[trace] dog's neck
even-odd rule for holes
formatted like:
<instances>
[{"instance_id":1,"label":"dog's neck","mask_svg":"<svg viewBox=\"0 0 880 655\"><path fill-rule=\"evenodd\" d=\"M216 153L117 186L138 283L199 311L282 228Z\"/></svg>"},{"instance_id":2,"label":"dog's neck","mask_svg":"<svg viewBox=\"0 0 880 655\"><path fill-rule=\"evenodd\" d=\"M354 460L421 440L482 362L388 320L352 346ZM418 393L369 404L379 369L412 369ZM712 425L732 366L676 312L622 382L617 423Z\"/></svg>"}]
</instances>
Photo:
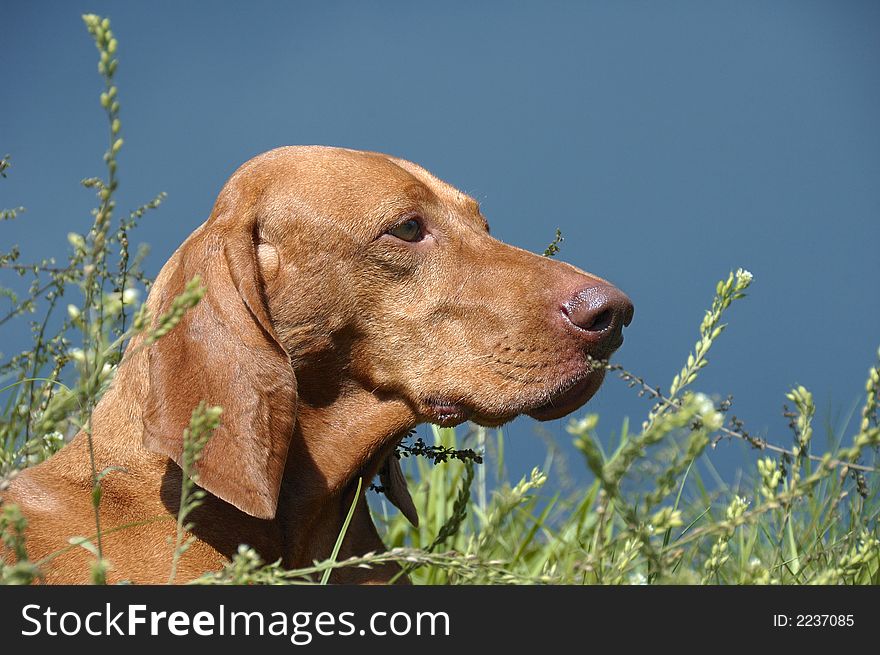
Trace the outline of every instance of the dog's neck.
<instances>
[{"instance_id":1,"label":"dog's neck","mask_svg":"<svg viewBox=\"0 0 880 655\"><path fill-rule=\"evenodd\" d=\"M375 535L363 495L381 465L403 436L416 425L411 408L401 401L381 398L358 386L343 389L333 403L323 406L300 405L293 439L290 447L277 515L285 535L285 548L296 561L291 565L303 565L328 556L354 498L354 493L360 477L362 488L355 521L366 524L369 520L369 533ZM376 534L374 543L360 545L346 544L353 554L381 548L382 544Z\"/></svg>"}]
</instances>

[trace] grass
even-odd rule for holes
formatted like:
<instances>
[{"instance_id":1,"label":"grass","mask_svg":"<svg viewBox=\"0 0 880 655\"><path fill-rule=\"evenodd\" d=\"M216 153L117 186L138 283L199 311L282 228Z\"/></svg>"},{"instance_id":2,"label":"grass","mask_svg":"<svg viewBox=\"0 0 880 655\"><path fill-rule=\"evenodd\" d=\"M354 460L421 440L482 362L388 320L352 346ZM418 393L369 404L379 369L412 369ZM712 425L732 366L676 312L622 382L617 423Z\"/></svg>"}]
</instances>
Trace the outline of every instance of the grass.
<instances>
[{"instance_id":1,"label":"grass","mask_svg":"<svg viewBox=\"0 0 880 655\"><path fill-rule=\"evenodd\" d=\"M742 269L718 282L692 351L665 391L616 364L595 362L651 402L638 431L624 418L618 430L599 428L599 416L587 413L569 421L568 430L594 480L587 486L551 492L563 471L537 468L518 482L504 478L504 432L471 426L457 430L432 427L433 445L418 441L401 446L421 523L417 529L381 502L373 502L375 519L389 550L339 561L337 555L346 531L344 526L330 559L293 572L263 561L244 544L225 569L204 576L199 583L326 583L333 569L398 562L416 584L878 584L880 580L876 459L880 438L880 362L869 366L864 401L850 433L829 434L830 452L812 453L814 401L810 391L799 386L788 393L791 443L773 443L750 434L741 420L728 416L729 404L693 390L713 345L725 331L724 315L744 297L753 278ZM88 434L91 411L111 382L126 342L135 334L146 333L145 344L161 339L204 294L199 279L193 279L165 316L149 317L137 300L148 292L150 282L138 268L145 249L131 251L129 237L144 214L160 206L164 193L124 217L117 216L114 197L118 184L117 155L122 147L119 91L114 83L118 43L107 19L89 15L83 19L97 46L103 89L99 97L107 122L106 176L82 181L97 197L89 231L68 235L71 251L64 265L48 259L23 265L17 247L0 254L0 269L30 280L25 294L0 286L12 309L0 313L0 325L32 314L33 347L0 363L0 491L19 470L52 456L81 428ZM25 520L13 505L5 505L0 513L0 538L13 563L0 564L0 583L28 583L39 577L41 562L29 562L25 550ZM705 450L721 439L739 440L754 450L754 467L732 483L715 472ZM70 548L83 547L93 554L92 581L103 583L108 564L103 558L99 518L102 472L92 465L95 534L72 538ZM222 408L198 407L185 437L185 473L193 468ZM194 479L184 474L173 563L190 545L187 516L203 499ZM0 211L0 220L19 220L23 207ZM555 256L563 239L559 230L544 255ZM0 159L0 177L8 177L12 159Z\"/></svg>"}]
</instances>

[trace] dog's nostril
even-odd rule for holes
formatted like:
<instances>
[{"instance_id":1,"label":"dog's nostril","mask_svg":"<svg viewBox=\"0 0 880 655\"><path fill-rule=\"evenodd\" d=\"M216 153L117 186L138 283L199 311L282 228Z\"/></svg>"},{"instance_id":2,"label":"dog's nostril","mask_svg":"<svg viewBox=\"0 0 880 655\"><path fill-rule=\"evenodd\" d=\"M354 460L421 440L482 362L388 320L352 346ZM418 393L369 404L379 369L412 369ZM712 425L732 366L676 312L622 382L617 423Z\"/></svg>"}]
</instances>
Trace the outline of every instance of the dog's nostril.
<instances>
[{"instance_id":1,"label":"dog's nostril","mask_svg":"<svg viewBox=\"0 0 880 655\"><path fill-rule=\"evenodd\" d=\"M599 285L580 290L569 300L563 304L563 312L572 324L583 331L603 338L607 335L618 334L631 322L633 314L633 306L630 300L623 292L610 285Z\"/></svg>"},{"instance_id":2,"label":"dog's nostril","mask_svg":"<svg viewBox=\"0 0 880 655\"><path fill-rule=\"evenodd\" d=\"M604 330L611 325L613 318L613 313L609 310L605 310L598 314L589 325L582 326L585 330L593 332L599 332Z\"/></svg>"}]
</instances>

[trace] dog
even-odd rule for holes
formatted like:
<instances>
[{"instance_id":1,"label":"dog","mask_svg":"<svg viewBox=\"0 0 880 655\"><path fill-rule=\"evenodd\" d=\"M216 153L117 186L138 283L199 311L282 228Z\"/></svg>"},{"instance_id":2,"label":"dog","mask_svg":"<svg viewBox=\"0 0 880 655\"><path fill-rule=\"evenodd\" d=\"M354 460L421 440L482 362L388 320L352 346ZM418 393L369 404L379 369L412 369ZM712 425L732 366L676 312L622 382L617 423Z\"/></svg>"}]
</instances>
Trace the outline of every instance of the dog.
<instances>
[{"instance_id":1,"label":"dog","mask_svg":"<svg viewBox=\"0 0 880 655\"><path fill-rule=\"evenodd\" d=\"M295 569L329 557L351 504L357 503L338 558L384 550L363 493L368 481L381 474L389 498L414 524L418 519L395 453L399 441L421 422L452 426L468 421L496 427L523 413L542 421L559 418L584 405L600 388L605 370L590 361L607 359L621 344L634 310L628 297L608 282L568 264L518 249L494 239L476 201L413 163L384 154L318 146L290 146L263 153L241 166L223 186L208 220L188 237L162 268L146 302L153 318L164 314L189 280L200 275L206 295L169 333L148 346L142 333L131 340L113 381L92 415L94 467L98 471L115 466L103 478L100 511L103 555L110 561L109 582L158 583L168 581L181 491L183 434L199 401L223 407L222 419L197 463L198 484L209 493L191 517L193 542L179 561L175 582L186 582L223 567L243 543L253 547L264 560ZM91 503L92 469L87 435L81 432L52 458L19 474L4 493L2 501L17 504L28 521L26 544L30 560L41 561L45 583L87 583L93 554L69 544L69 537L95 535L95 514ZM340 583L383 583L399 576L399 566L336 570L331 580ZM366 482L355 500L358 478Z\"/></svg>"}]
</instances>

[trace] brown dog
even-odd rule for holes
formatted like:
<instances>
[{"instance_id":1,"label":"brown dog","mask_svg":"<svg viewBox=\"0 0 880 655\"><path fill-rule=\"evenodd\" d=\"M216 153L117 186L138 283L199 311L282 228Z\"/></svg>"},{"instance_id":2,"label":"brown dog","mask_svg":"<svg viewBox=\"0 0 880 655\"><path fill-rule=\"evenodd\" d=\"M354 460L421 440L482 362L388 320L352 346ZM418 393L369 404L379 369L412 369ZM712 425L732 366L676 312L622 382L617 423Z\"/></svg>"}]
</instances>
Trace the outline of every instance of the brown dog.
<instances>
[{"instance_id":1,"label":"brown dog","mask_svg":"<svg viewBox=\"0 0 880 655\"><path fill-rule=\"evenodd\" d=\"M381 154L323 147L283 147L258 156L241 167L223 187L209 219L186 240L162 269L147 301L154 316L163 313L188 281L199 274L207 288L206 296L173 330L149 348L136 349L141 339L135 338L93 417L95 467L123 467L105 476L100 508L104 553L113 566L109 579L154 584L168 579L181 481L182 435L199 400L223 406L222 425L214 433L199 464L200 483L210 494L194 516L196 540L181 560L176 581L182 582L222 567L242 542L253 546L265 559L296 568L329 556L361 476L366 483L381 471L390 482L389 497L412 520L417 520L393 451L403 435L419 423L500 425L524 413L543 421L560 417L583 405L601 386L603 371L591 372L587 356L606 358L619 346L633 310L627 297L608 283L571 266L503 244L492 237L475 201L412 163ZM51 459L18 475L2 500L17 503L29 521L27 548L34 561L67 547L69 537L94 534L88 441L82 432ZM383 548L362 493L340 554L341 558ZM74 583L88 580L90 553L76 547L49 560L44 567L47 583ZM341 570L333 579L339 582L382 582L398 571L387 568Z\"/></svg>"}]
</instances>

